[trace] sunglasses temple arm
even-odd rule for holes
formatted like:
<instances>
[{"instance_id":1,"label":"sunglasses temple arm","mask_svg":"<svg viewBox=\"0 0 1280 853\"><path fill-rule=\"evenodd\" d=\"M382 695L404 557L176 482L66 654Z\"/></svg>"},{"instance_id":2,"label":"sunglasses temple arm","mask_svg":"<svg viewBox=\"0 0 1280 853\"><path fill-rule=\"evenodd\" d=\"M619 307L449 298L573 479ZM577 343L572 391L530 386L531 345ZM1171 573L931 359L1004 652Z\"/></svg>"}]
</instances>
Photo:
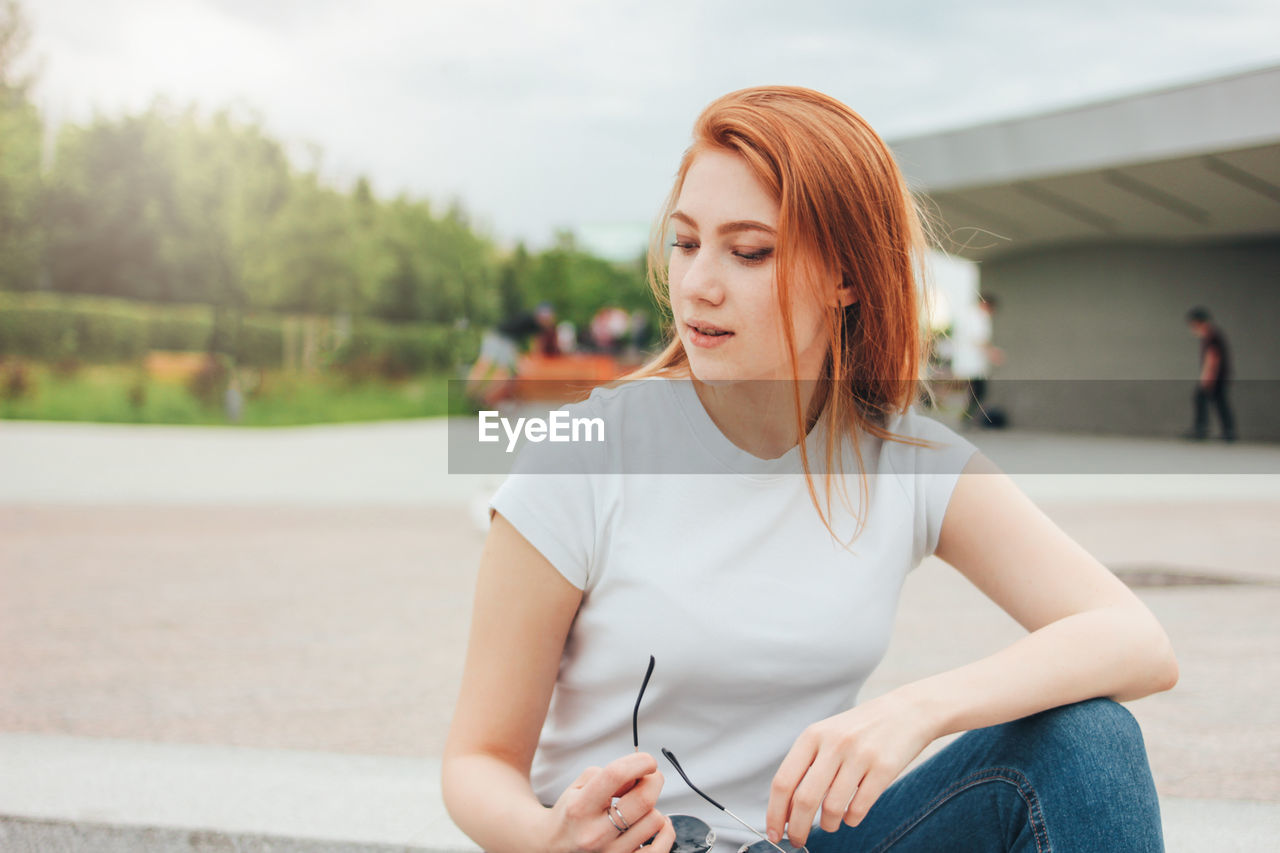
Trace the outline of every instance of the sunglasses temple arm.
<instances>
[{"instance_id":1,"label":"sunglasses temple arm","mask_svg":"<svg viewBox=\"0 0 1280 853\"><path fill-rule=\"evenodd\" d=\"M650 654L648 667L638 694L633 712L633 741L636 753L639 749L638 742L638 714L642 698L649 682L655 666L655 658Z\"/></svg>"},{"instance_id":2,"label":"sunglasses temple arm","mask_svg":"<svg viewBox=\"0 0 1280 853\"><path fill-rule=\"evenodd\" d=\"M765 835L712 798L692 783L675 756L669 749L662 748L662 753L692 790L712 805L726 814L764 841L782 853L786 853L782 848L773 842Z\"/></svg>"},{"instance_id":3,"label":"sunglasses temple arm","mask_svg":"<svg viewBox=\"0 0 1280 853\"><path fill-rule=\"evenodd\" d=\"M665 747L661 749L662 753L677 771L681 777L691 789L705 800L718 809L727 813L727 809L696 786L692 782L683 769L675 755Z\"/></svg>"},{"instance_id":4,"label":"sunglasses temple arm","mask_svg":"<svg viewBox=\"0 0 1280 853\"><path fill-rule=\"evenodd\" d=\"M781 853L787 853L780 846L773 842L765 835L748 823L726 808L722 807L722 811L764 841L773 847Z\"/></svg>"}]
</instances>

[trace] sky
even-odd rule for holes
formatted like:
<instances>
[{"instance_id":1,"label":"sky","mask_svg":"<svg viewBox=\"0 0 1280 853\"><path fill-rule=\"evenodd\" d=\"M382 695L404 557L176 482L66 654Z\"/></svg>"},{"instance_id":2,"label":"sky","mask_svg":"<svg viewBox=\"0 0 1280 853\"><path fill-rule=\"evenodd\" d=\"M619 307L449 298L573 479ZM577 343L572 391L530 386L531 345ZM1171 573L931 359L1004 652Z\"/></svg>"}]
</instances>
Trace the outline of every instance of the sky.
<instances>
[{"instance_id":1,"label":"sky","mask_svg":"<svg viewBox=\"0 0 1280 853\"><path fill-rule=\"evenodd\" d=\"M381 197L406 192L446 204L458 198L480 226L501 243L547 244L558 228L574 229L591 248L616 256L635 255L668 187L697 112L717 95L746 86L778 82L820 89L846 102L890 140L1280 64L1280 4L1272 0L1072 0L1068 3L1015 0L842 2L493 0L24 0L38 69L37 100L52 124L143 109L158 96L211 109L229 106L258 116L271 134L286 143L300 166L315 166L338 187L366 174Z\"/></svg>"}]
</instances>

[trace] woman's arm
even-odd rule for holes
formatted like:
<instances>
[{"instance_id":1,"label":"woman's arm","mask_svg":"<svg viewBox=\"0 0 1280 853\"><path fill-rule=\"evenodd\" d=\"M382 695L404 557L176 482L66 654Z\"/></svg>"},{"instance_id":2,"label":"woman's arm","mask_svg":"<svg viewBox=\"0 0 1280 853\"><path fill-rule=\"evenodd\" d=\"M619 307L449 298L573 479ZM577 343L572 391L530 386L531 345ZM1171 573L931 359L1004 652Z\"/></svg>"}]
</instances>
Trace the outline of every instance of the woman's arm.
<instances>
[{"instance_id":1,"label":"woman's arm","mask_svg":"<svg viewBox=\"0 0 1280 853\"><path fill-rule=\"evenodd\" d=\"M1172 688L1178 679L1178 667L1169 639L1151 612L1118 578L1057 526L989 460L980 453L974 456L957 484L944 519L936 554L963 574L1031 633L1005 649L978 662L913 684L910 692L930 710L941 735L1004 722L1054 707L1099 696L1127 701Z\"/></svg>"},{"instance_id":2,"label":"woman's arm","mask_svg":"<svg viewBox=\"0 0 1280 853\"><path fill-rule=\"evenodd\" d=\"M529 770L555 682L564 645L583 595L499 514L495 514L481 559L464 677L443 760L443 790L446 807L455 823L489 853L517 851L636 850L644 840L662 832L654 846L656 852L670 848L669 822L653 808L663 781L653 757L643 753L624 756L603 768L587 768L550 810L538 802L529 783ZM613 796L626 793L619 805L633 827L621 835L605 814Z\"/></svg>"},{"instance_id":3,"label":"woman's arm","mask_svg":"<svg viewBox=\"0 0 1280 853\"><path fill-rule=\"evenodd\" d=\"M1031 633L1001 651L971 664L915 682L806 728L774 778L767 821L771 837L787 824L792 843L803 843L815 816L826 830L834 830L842 820L856 826L881 794L928 743L946 734L1002 723L1065 704L1100 696L1128 701L1173 687L1179 672L1169 640L1153 615L1123 583L1061 530L984 455L976 453L959 478L946 511L935 554L961 572Z\"/></svg>"}]
</instances>

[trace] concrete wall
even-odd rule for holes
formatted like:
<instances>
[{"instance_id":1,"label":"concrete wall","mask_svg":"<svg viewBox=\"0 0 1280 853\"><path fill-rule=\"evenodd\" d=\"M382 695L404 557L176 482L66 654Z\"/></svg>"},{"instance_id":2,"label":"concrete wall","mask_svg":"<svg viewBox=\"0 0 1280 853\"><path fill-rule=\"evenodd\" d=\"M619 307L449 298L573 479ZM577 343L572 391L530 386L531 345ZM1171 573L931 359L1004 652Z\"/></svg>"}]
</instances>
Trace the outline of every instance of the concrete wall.
<instances>
[{"instance_id":1,"label":"concrete wall","mask_svg":"<svg viewBox=\"0 0 1280 853\"><path fill-rule=\"evenodd\" d=\"M1006 362L993 370L989 404L1006 409L1014 426L1036 429L1176 436L1190 429L1191 401L1198 369L1199 343L1186 326L1184 314L1193 305L1205 305L1227 338L1234 378L1229 395L1241 440L1280 440L1280 239L1245 243L1190 246L1150 245L1090 245L1031 252L987 261L980 266L981 289L999 297L992 341L1006 353Z\"/></svg>"}]
</instances>

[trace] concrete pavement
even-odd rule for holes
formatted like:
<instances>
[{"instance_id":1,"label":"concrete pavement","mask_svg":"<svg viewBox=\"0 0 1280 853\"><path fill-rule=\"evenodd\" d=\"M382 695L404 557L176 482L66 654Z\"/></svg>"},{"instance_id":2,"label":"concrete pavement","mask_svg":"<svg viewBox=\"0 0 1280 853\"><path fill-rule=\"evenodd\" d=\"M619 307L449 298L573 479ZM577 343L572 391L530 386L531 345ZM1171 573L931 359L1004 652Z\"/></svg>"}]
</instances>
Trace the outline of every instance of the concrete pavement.
<instances>
[{"instance_id":1,"label":"concrete pavement","mask_svg":"<svg viewBox=\"0 0 1280 853\"><path fill-rule=\"evenodd\" d=\"M46 503L99 505L454 506L495 481L493 476L449 474L446 419L266 429L55 423L0 421L0 504ZM1034 499L1057 501L1154 501L1280 499L1280 445L1258 444L1189 443L1163 439L1019 433L1015 431L973 431L964 434L1011 475Z\"/></svg>"},{"instance_id":2,"label":"concrete pavement","mask_svg":"<svg viewBox=\"0 0 1280 853\"><path fill-rule=\"evenodd\" d=\"M372 818L325 830L367 849L450 846L429 784L457 687L474 569L484 537L469 518L469 506L494 480L447 477L440 421L263 431L0 423L0 667L7 680L0 707L0 766L28 768L0 791L0 842L42 838L51 845L69 832L96 832L95 849L144 849L110 846L123 825L157 830L156 849L181 849L161 830L208 829L205 808L222 815L215 832L249 850L252 839L321 843L297 829L304 808L294 778L332 778L335 791ZM1272 474L1041 474L1025 461L1040 438L1009 433L971 435L1064 529L1116 570L1194 574L1245 583L1140 589L1175 641L1184 674L1177 690L1131 704L1145 731L1173 849L1255 849L1273 837L1280 808L1280 704L1275 697L1280 649L1274 614L1279 606L1280 477ZM975 657L1019 635L1018 627L947 567L930 560L910 577L890 654L868 685L866 696ZM1280 448L1065 437L1082 456L1113 458L1142 453L1170 471L1280 468ZM371 783L367 802L342 786L347 760L390 763L370 774L406 787L394 796ZM279 822L234 819L250 766L266 787L256 797ZM154 785L168 766L206 769L205 783ZM157 789L171 793L172 820L155 816ZM372 824L403 828L399 836L365 831ZM74 775L80 787L57 788Z\"/></svg>"}]
</instances>

